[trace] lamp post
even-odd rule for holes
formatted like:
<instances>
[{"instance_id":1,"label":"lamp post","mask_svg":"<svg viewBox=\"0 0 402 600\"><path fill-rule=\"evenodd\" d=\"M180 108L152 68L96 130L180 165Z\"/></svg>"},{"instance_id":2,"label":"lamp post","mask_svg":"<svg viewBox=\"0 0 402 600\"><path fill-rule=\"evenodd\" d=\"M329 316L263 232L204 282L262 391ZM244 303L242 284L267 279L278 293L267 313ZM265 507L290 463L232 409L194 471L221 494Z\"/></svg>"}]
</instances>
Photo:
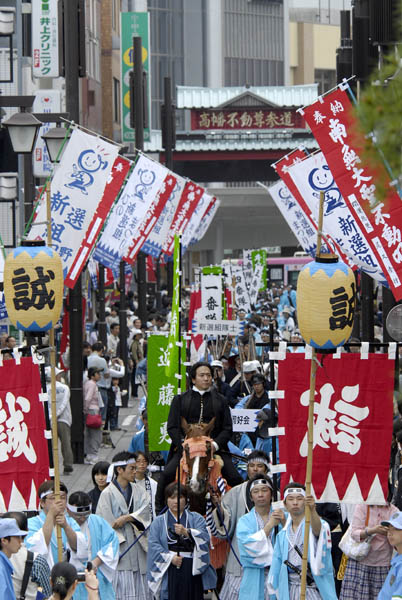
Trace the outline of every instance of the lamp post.
<instances>
[{"instance_id":1,"label":"lamp post","mask_svg":"<svg viewBox=\"0 0 402 600\"><path fill-rule=\"evenodd\" d=\"M13 114L10 118L2 123L7 130L9 134L11 142L14 152L21 154L32 154L39 129L42 124L33 114L25 111Z\"/></svg>"},{"instance_id":2,"label":"lamp post","mask_svg":"<svg viewBox=\"0 0 402 600\"><path fill-rule=\"evenodd\" d=\"M63 127L55 127L50 129L41 137L45 142L50 161L53 163L59 163L61 159L62 150L65 142L71 137L71 132Z\"/></svg>"}]
</instances>

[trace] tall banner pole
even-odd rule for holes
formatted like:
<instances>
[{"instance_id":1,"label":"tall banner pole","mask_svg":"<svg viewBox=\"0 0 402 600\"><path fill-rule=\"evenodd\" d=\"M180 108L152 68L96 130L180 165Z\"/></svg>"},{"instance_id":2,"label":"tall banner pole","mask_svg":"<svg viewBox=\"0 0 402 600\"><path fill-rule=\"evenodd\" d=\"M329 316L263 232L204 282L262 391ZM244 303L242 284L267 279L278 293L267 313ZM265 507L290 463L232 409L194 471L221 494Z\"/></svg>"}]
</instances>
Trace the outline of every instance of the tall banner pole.
<instances>
[{"instance_id":1,"label":"tall banner pole","mask_svg":"<svg viewBox=\"0 0 402 600\"><path fill-rule=\"evenodd\" d=\"M178 347L177 366L178 387L179 409L178 413L179 417L179 432L181 431L181 395L182 391L181 372L181 345L182 341L181 336L181 315L182 309L181 302L182 270L182 249L181 245L182 241L182 234L179 232L177 243L177 254L178 252L177 261L178 271L174 270L174 277L178 278L177 290L174 282L174 291L177 291L178 299L178 339L177 343ZM182 450L181 435L179 434L179 443L178 452L179 458L177 484L177 499L178 503L177 516L177 521L180 525L180 496L181 476L180 465L182 454Z\"/></svg>"},{"instance_id":2,"label":"tall banner pole","mask_svg":"<svg viewBox=\"0 0 402 600\"><path fill-rule=\"evenodd\" d=\"M313 448L314 426L314 402L316 383L316 375L317 367L316 350L313 346L312 351L310 374L310 387L309 400L308 423L308 448L305 485L306 489L306 496L311 495L312 468L313 464ZM302 564L300 600L306 600L306 586L308 559L308 553L309 537L311 518L311 512L310 508L306 503L305 510L305 525ZM320 258L323 224L324 192L320 192L320 197L319 214L317 236L316 258Z\"/></svg>"},{"instance_id":3,"label":"tall banner pole","mask_svg":"<svg viewBox=\"0 0 402 600\"><path fill-rule=\"evenodd\" d=\"M54 474L54 491L56 500L60 500L60 476L59 467L58 444L56 401L56 376L55 372L56 362L56 354L54 328L52 327L49 332L50 357L51 375L51 410L52 420L51 424L52 428L52 446ZM50 185L50 180L47 181L46 188L47 229L47 245L52 248L51 219L51 205L50 200L51 196ZM62 562L62 535L60 525L56 525L57 550L58 554L58 561Z\"/></svg>"}]
</instances>

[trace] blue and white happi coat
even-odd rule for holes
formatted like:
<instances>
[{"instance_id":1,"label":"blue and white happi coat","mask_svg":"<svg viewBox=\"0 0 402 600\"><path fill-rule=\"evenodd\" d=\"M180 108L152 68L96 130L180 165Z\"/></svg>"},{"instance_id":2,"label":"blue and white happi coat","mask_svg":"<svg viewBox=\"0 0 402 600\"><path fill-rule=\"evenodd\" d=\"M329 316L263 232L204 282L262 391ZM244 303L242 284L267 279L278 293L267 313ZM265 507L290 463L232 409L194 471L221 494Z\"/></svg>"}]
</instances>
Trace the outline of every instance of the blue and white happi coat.
<instances>
[{"instance_id":1,"label":"blue and white happi coat","mask_svg":"<svg viewBox=\"0 0 402 600\"><path fill-rule=\"evenodd\" d=\"M25 537L24 542L27 549L42 555L46 558L46 559L51 570L53 565L58 562L58 554L56 532L56 528L53 530L49 545L46 544L45 538L43 532L43 528L46 518L44 511L40 511L38 515L28 519L28 535ZM65 517L68 524L75 532L77 536L77 544L84 540L80 531L80 527L74 519L67 515ZM65 531L61 527L62 545L63 556L70 549Z\"/></svg>"},{"instance_id":2,"label":"blue and white happi coat","mask_svg":"<svg viewBox=\"0 0 402 600\"><path fill-rule=\"evenodd\" d=\"M273 545L271 540L271 536L267 536L259 521L254 507L250 512L243 515L239 520L237 526L236 533L240 556L240 560L243 567L243 575L240 587L239 596L239 600L264 600L265 595L265 569L271 565L273 554Z\"/></svg>"},{"instance_id":3,"label":"blue and white happi coat","mask_svg":"<svg viewBox=\"0 0 402 600\"><path fill-rule=\"evenodd\" d=\"M308 560L314 580L316 584L322 599L327 600L337 600L337 595L335 589L331 551L331 537L330 528L327 522L321 519L321 528L319 537L316 539L310 527L309 537ZM289 579L288 568L283 561L288 560L289 552L289 544L288 529L292 527L292 521L289 515L285 526L279 533L276 540L273 557L268 579L270 590L274 593L276 598L282 600L289 600ZM304 519L300 526L301 530L300 539L304 540L304 532L305 522Z\"/></svg>"},{"instance_id":4,"label":"blue and white happi coat","mask_svg":"<svg viewBox=\"0 0 402 600\"><path fill-rule=\"evenodd\" d=\"M99 583L99 593L101 600L115 600L115 594L112 583L119 559L119 541L116 533L108 523L101 517L91 514L84 524L81 527L81 532L86 540L83 544L81 539L77 547L77 552L72 552L70 562L80 571L84 570L88 561L92 561L97 557L101 558L102 562L97 571L97 576ZM74 600L86 600L88 596L87 591L84 585L78 585L74 594Z\"/></svg>"},{"instance_id":5,"label":"blue and white happi coat","mask_svg":"<svg viewBox=\"0 0 402 600\"><path fill-rule=\"evenodd\" d=\"M167 597L168 589L168 569L176 552L169 550L168 541L168 511L162 515L158 516L152 523L149 531L148 542L147 571L147 577L150 589L154 596ZM210 538L206 526L204 518L198 513L185 510L182 515L181 522L184 517L186 524L186 528L190 530L194 544L192 563L192 576L201 575L204 589L214 589L216 585L216 572L210 564L209 549Z\"/></svg>"}]
</instances>

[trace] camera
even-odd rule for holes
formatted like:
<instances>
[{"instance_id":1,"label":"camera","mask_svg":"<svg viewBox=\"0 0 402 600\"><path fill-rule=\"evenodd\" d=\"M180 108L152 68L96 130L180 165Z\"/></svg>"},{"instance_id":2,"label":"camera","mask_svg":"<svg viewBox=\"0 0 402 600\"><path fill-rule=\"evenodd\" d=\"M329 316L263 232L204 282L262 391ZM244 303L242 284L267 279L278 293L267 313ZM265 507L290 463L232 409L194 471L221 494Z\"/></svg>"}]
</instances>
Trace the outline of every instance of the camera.
<instances>
[{"instance_id":1,"label":"camera","mask_svg":"<svg viewBox=\"0 0 402 600\"><path fill-rule=\"evenodd\" d=\"M85 582L85 572L78 572L77 575L77 581L80 582ZM87 571L91 571L93 567L92 566L92 562L89 561L86 567Z\"/></svg>"}]
</instances>

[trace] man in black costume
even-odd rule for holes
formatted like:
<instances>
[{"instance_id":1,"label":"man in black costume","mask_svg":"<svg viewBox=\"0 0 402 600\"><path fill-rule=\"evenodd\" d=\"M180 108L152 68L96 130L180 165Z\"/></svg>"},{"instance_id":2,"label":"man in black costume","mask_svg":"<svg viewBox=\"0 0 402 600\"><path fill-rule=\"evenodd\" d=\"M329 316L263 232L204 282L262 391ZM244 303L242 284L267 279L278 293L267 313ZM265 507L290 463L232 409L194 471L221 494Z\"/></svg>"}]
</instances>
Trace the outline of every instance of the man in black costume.
<instances>
[{"instance_id":1,"label":"man in black costume","mask_svg":"<svg viewBox=\"0 0 402 600\"><path fill-rule=\"evenodd\" d=\"M229 455L219 452L227 449L227 444L232 434L232 422L229 407L225 398L212 387L213 368L206 362L199 361L191 367L190 376L192 383L192 387L181 395L174 397L170 408L167 429L172 441L168 462L158 484L155 501L156 511L160 512L164 505L164 489L170 482L174 481L179 460L179 448L185 435L181 425L181 417L185 418L188 424L192 424L201 422L208 423L215 417L214 427L211 433L215 452L219 454L223 462L222 474L230 486L234 486L244 481L235 468Z\"/></svg>"}]
</instances>

